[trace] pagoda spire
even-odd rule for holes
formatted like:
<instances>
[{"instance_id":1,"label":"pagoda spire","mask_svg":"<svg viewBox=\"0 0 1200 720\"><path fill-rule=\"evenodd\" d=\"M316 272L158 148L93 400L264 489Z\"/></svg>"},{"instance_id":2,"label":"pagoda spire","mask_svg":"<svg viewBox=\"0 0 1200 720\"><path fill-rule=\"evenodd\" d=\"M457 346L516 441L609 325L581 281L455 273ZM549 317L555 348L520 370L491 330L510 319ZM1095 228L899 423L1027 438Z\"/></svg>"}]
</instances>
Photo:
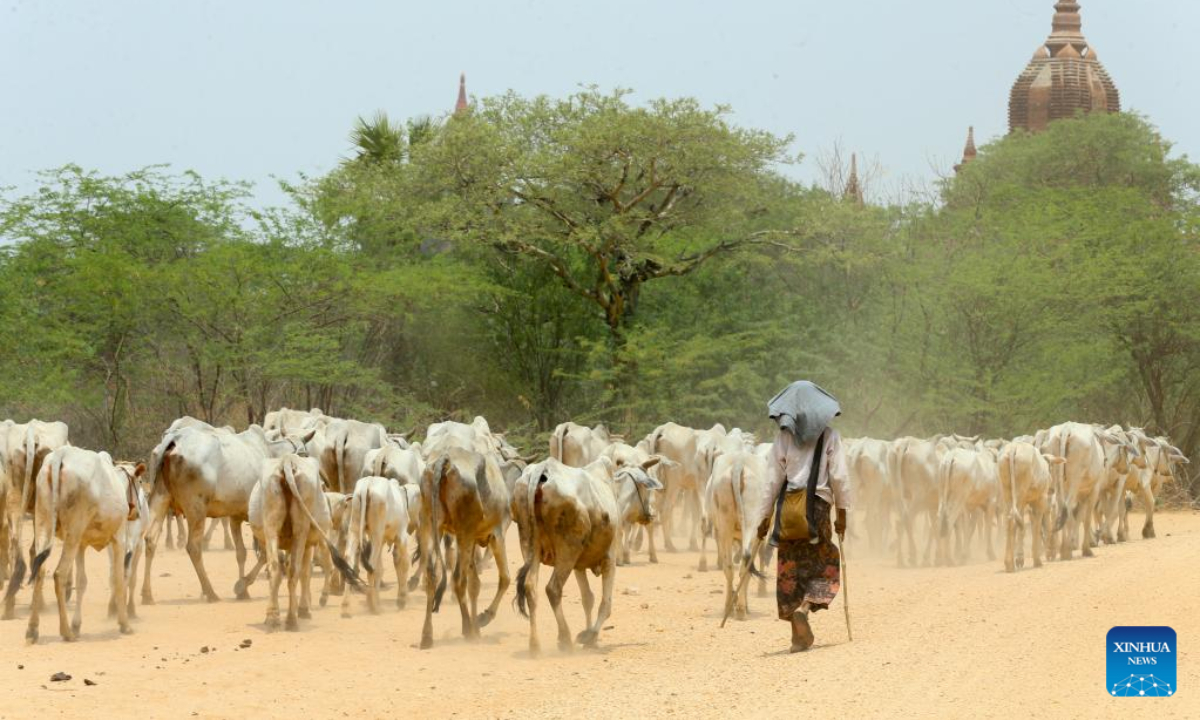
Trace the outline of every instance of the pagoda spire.
<instances>
[{"instance_id":1,"label":"pagoda spire","mask_svg":"<svg viewBox=\"0 0 1200 720\"><path fill-rule=\"evenodd\" d=\"M460 76L459 90L454 112L457 114L467 111L469 108L465 84L465 73L461 73Z\"/></svg>"},{"instance_id":2,"label":"pagoda spire","mask_svg":"<svg viewBox=\"0 0 1200 720\"><path fill-rule=\"evenodd\" d=\"M972 125L969 129L966 144L964 148L961 164L955 165L954 170L956 174L960 172L963 167L976 159L977 155L977 149L975 144L974 129Z\"/></svg>"},{"instance_id":3,"label":"pagoda spire","mask_svg":"<svg viewBox=\"0 0 1200 720\"><path fill-rule=\"evenodd\" d=\"M858 174L856 154L852 154L850 171L843 196L844 199L853 201L860 206L864 204L864 197Z\"/></svg>"}]
</instances>

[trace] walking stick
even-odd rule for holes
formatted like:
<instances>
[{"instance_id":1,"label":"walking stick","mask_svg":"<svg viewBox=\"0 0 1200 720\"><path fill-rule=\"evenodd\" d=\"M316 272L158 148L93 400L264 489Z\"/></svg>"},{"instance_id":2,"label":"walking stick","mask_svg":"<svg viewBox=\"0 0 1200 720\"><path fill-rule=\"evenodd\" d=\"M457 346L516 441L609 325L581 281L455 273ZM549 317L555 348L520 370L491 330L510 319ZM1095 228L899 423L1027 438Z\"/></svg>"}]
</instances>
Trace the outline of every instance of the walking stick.
<instances>
[{"instance_id":1,"label":"walking stick","mask_svg":"<svg viewBox=\"0 0 1200 720\"><path fill-rule=\"evenodd\" d=\"M838 547L839 551L840 571L843 593L843 607L848 636L848 640L852 641L853 639L848 602L848 576L846 570L848 566L848 560L845 552L844 537L844 533L838 533L839 540Z\"/></svg>"}]
</instances>

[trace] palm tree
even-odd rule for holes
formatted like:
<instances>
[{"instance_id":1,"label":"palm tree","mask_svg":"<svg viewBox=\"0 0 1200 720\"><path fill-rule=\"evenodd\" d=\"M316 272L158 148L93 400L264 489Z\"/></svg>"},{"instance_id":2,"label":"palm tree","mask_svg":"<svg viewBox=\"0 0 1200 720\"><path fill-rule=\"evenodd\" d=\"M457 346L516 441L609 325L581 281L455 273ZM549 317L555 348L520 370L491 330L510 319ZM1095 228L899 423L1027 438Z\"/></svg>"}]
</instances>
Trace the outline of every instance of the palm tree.
<instances>
[{"instance_id":1,"label":"palm tree","mask_svg":"<svg viewBox=\"0 0 1200 720\"><path fill-rule=\"evenodd\" d=\"M377 111L371 121L359 116L350 135L350 141L356 152L354 161L373 164L389 164L402 162L405 155L405 133L402 125L391 122L384 111Z\"/></svg>"}]
</instances>

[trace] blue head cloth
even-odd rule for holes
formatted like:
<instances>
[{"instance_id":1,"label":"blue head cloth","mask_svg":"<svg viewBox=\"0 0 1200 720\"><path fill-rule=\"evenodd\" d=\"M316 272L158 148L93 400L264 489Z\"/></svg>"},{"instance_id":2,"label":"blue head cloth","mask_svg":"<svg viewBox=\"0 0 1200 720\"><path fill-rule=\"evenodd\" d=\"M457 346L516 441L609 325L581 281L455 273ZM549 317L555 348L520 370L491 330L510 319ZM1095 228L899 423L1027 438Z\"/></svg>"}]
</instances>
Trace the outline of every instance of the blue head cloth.
<instances>
[{"instance_id":1,"label":"blue head cloth","mask_svg":"<svg viewBox=\"0 0 1200 720\"><path fill-rule=\"evenodd\" d=\"M832 395L810 381L798 381L791 384L772 399L768 404L768 415L783 429L792 433L796 441L801 444L815 441L833 419L841 413L840 404Z\"/></svg>"}]
</instances>

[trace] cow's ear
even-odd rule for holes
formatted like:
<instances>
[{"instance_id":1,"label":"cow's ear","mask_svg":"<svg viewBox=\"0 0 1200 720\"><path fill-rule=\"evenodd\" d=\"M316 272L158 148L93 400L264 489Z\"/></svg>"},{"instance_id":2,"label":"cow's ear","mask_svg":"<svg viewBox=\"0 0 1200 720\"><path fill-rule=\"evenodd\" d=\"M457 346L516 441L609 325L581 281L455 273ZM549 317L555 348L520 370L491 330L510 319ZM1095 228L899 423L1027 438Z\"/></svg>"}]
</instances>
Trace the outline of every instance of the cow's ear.
<instances>
[{"instance_id":1,"label":"cow's ear","mask_svg":"<svg viewBox=\"0 0 1200 720\"><path fill-rule=\"evenodd\" d=\"M1067 463L1066 459L1055 455L1043 454L1043 456L1049 464L1054 465L1062 465Z\"/></svg>"},{"instance_id":2,"label":"cow's ear","mask_svg":"<svg viewBox=\"0 0 1200 720\"><path fill-rule=\"evenodd\" d=\"M662 457L657 455L653 455L647 460L641 464L642 470L648 470L658 464L662 461Z\"/></svg>"},{"instance_id":3,"label":"cow's ear","mask_svg":"<svg viewBox=\"0 0 1200 720\"><path fill-rule=\"evenodd\" d=\"M136 465L134 478L139 478L143 476L147 470L147 466L142 462L140 462Z\"/></svg>"}]
</instances>

